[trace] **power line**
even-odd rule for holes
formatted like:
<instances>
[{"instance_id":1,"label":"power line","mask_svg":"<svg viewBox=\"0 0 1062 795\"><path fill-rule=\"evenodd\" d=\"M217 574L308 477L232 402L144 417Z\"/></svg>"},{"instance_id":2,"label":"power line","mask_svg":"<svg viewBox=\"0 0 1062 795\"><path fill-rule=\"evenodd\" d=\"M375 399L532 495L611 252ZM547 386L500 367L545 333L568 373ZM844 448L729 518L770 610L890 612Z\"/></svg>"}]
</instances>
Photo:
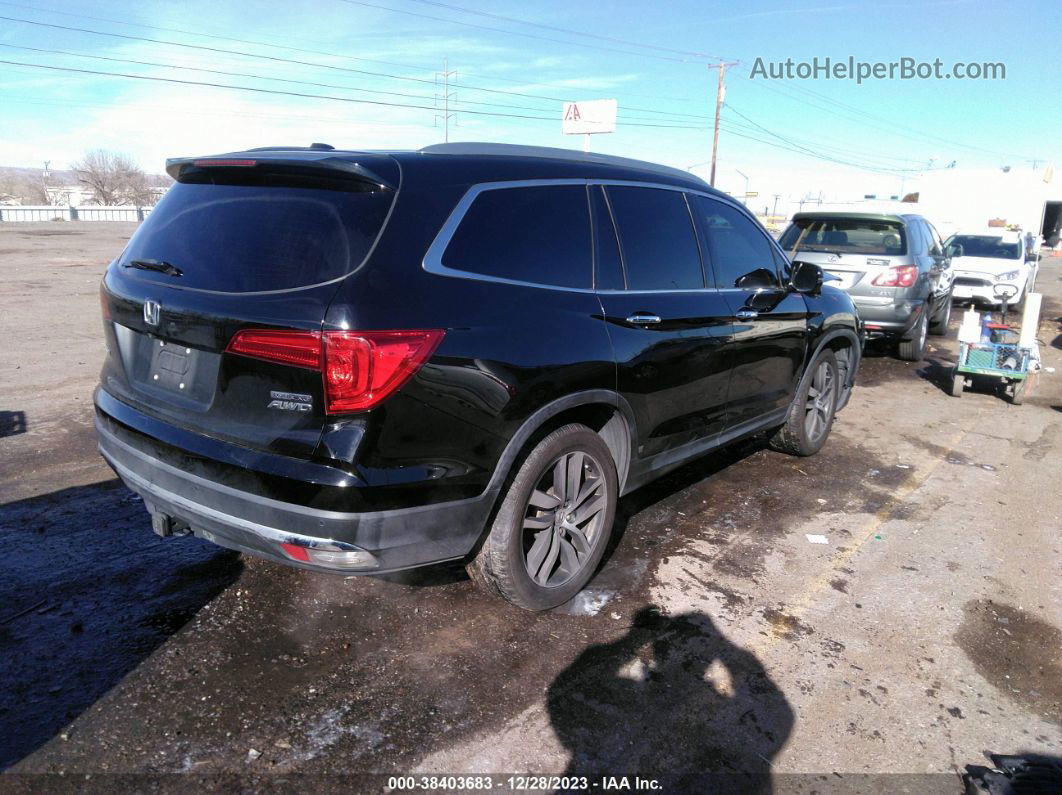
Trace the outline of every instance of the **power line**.
<instances>
[{"instance_id":1,"label":"power line","mask_svg":"<svg viewBox=\"0 0 1062 795\"><path fill-rule=\"evenodd\" d=\"M788 144L804 151L814 156L829 157L833 157L811 149L793 140L771 130L755 121L739 111L728 103L724 103L725 107L746 121L754 127ZM881 166L882 170L907 171L910 169L902 169L885 166Z\"/></svg>"},{"instance_id":2,"label":"power line","mask_svg":"<svg viewBox=\"0 0 1062 795\"><path fill-rule=\"evenodd\" d=\"M264 94L336 101L359 104L407 109L437 111L436 105L420 105L298 92L219 83L125 73L83 69L5 60L0 60L0 64L74 73L185 85L191 85ZM460 112L474 115L556 122L556 116L533 116L525 114L518 114L471 110L465 109ZM667 125L639 122L625 122L623 126L665 129L705 129L693 126Z\"/></svg>"},{"instance_id":3,"label":"power line","mask_svg":"<svg viewBox=\"0 0 1062 795\"><path fill-rule=\"evenodd\" d=\"M511 30L441 17L370 3L363 0L340 0L340 2L397 13L444 23L463 26L481 30L562 44L566 46L574 46L602 51L681 63L690 63L691 59L671 56L606 47L587 43L568 41L530 33Z\"/></svg>"},{"instance_id":4,"label":"power line","mask_svg":"<svg viewBox=\"0 0 1062 795\"><path fill-rule=\"evenodd\" d=\"M792 100L805 103L829 113L850 118L854 115L860 117L856 121L865 124L866 119L894 128L889 134L914 140L931 141L937 144L942 143L961 148L996 155L1008 155L1016 157L1020 155L990 149L956 141L929 133L919 131L897 123L892 120L869 112L814 91L803 86L788 82L779 87L763 80L756 80L749 76L748 82L778 93ZM814 104L789 94L782 89L797 91L835 106L834 108Z\"/></svg>"},{"instance_id":5,"label":"power line","mask_svg":"<svg viewBox=\"0 0 1062 795\"><path fill-rule=\"evenodd\" d=\"M848 156L870 160L887 161L894 163L910 162L919 158L910 156L904 157L897 157L856 149L826 141L816 140L795 136L788 135L784 137L796 144L837 153L842 156ZM764 127L754 122L747 124L736 120L728 119L727 123L740 129L745 129L753 131L763 131ZM735 108L727 102L726 107L736 112Z\"/></svg>"},{"instance_id":6,"label":"power line","mask_svg":"<svg viewBox=\"0 0 1062 795\"><path fill-rule=\"evenodd\" d=\"M151 25L106 17L93 16L10 2L0 1L0 6L16 8L74 18L121 25L125 26L251 45L269 47L306 54L320 55L429 73L435 71L433 67L362 57L320 49L308 49L261 39L247 39L176 28ZM479 74L476 79L497 82L503 82L526 86L540 86L548 88L570 89L571 86L554 83L523 80L494 75ZM685 103L695 102L688 97L674 97L655 94L643 94L627 91L626 96L639 97Z\"/></svg>"},{"instance_id":7,"label":"power line","mask_svg":"<svg viewBox=\"0 0 1062 795\"><path fill-rule=\"evenodd\" d=\"M72 51L25 46L0 42L0 47L53 55L63 55L109 62L206 73L230 77L237 77L286 83L321 88L329 88L400 97L430 102L434 98L426 95L365 88L340 84L309 81L200 67L99 55ZM454 99L454 103L466 105L546 112L544 108L503 103L495 103ZM624 119L635 120L654 121L647 117L625 115Z\"/></svg>"},{"instance_id":8,"label":"power line","mask_svg":"<svg viewBox=\"0 0 1062 795\"><path fill-rule=\"evenodd\" d=\"M431 79L406 76L300 60L224 48L207 46L91 29L5 16L0 16L0 20L11 21L42 27L163 45L270 61L368 76L380 77L434 86L435 81ZM561 102L567 101L563 98L462 84L462 88L490 93ZM624 110L631 110L678 117L705 118L691 114L684 114L625 106Z\"/></svg>"},{"instance_id":9,"label":"power line","mask_svg":"<svg viewBox=\"0 0 1062 795\"><path fill-rule=\"evenodd\" d=\"M433 0L410 0L423 4L460 12L539 28L604 41L691 57L714 60L722 60L721 57L693 51L682 50L597 34L512 17L490 12L450 4Z\"/></svg>"}]
</instances>

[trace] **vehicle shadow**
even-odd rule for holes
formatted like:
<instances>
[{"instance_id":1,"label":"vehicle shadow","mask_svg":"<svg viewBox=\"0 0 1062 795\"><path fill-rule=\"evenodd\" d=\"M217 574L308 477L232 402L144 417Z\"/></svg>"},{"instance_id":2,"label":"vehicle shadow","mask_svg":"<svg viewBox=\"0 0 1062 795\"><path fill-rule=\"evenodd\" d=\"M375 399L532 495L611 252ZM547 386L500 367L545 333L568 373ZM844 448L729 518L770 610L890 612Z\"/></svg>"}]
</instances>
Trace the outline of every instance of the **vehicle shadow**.
<instances>
[{"instance_id":1,"label":"vehicle shadow","mask_svg":"<svg viewBox=\"0 0 1062 795\"><path fill-rule=\"evenodd\" d=\"M0 410L0 438L18 435L27 432L27 427L26 416L24 411L16 411Z\"/></svg>"},{"instance_id":2,"label":"vehicle shadow","mask_svg":"<svg viewBox=\"0 0 1062 795\"><path fill-rule=\"evenodd\" d=\"M585 777L596 783L606 776L625 776L643 779L655 779L664 792L771 793L771 760L787 741L795 720L795 712L755 655L731 642L715 628L712 618L701 611L666 617L651 605L638 612L627 633L615 641L590 646L556 677L547 691L548 710L554 732L571 755L565 776Z\"/></svg>"},{"instance_id":3,"label":"vehicle shadow","mask_svg":"<svg viewBox=\"0 0 1062 795\"><path fill-rule=\"evenodd\" d=\"M0 771L37 749L103 695L237 577L242 568L238 554L192 538L174 544L153 536L144 503L114 479L94 485L63 489L49 494L0 505L0 535L8 552L0 560L0 723L15 730L0 732Z\"/></svg>"},{"instance_id":4,"label":"vehicle shadow","mask_svg":"<svg viewBox=\"0 0 1062 795\"><path fill-rule=\"evenodd\" d=\"M950 390L954 371L955 363L933 357L924 359L924 367L916 371L917 375L939 389L946 394L950 395Z\"/></svg>"},{"instance_id":5,"label":"vehicle shadow","mask_svg":"<svg viewBox=\"0 0 1062 795\"><path fill-rule=\"evenodd\" d=\"M762 434L730 445L687 463L668 474L630 493L619 500L611 538L599 570L605 567L616 549L621 543L632 518L642 511L691 486L710 477L748 457L768 447L766 438Z\"/></svg>"},{"instance_id":6,"label":"vehicle shadow","mask_svg":"<svg viewBox=\"0 0 1062 795\"><path fill-rule=\"evenodd\" d=\"M611 536L594 578L586 585L586 591L602 585L601 577L620 546L631 519L642 511L680 491L711 476L766 447L766 440L760 436L734 444L695 460L621 498L618 502ZM429 587L444 586L469 579L462 561L423 567L409 570L371 576L376 579L412 587ZM556 608L561 612L569 612L569 605ZM609 582L613 579L625 580L625 577L609 578Z\"/></svg>"}]
</instances>

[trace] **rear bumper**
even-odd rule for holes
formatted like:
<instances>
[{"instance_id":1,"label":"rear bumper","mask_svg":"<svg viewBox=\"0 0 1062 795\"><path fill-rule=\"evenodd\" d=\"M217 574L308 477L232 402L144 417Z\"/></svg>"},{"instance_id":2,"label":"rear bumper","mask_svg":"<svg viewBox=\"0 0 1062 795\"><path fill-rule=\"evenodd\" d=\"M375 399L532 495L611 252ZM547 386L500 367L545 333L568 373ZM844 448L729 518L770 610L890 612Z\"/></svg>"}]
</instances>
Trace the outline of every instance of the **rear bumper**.
<instances>
[{"instance_id":1,"label":"rear bumper","mask_svg":"<svg viewBox=\"0 0 1062 795\"><path fill-rule=\"evenodd\" d=\"M916 325L927 303L923 300L911 300L899 298L884 304L881 300L852 295L851 297L866 331L867 338L872 338L885 336L894 337L902 336Z\"/></svg>"},{"instance_id":2,"label":"rear bumper","mask_svg":"<svg viewBox=\"0 0 1062 795\"><path fill-rule=\"evenodd\" d=\"M493 503L489 492L479 497L402 509L348 513L278 500L241 490L207 476L201 458L138 431L109 415L97 397L96 426L100 453L125 484L143 498L149 512L171 518L177 527L188 527L195 535L226 547L298 567L343 574L382 573L461 558L470 552L481 534ZM327 565L295 561L283 553L280 544L341 553L364 553L333 556L346 561ZM305 480L306 492L313 493L314 482ZM303 461L286 459L293 470Z\"/></svg>"}]
</instances>

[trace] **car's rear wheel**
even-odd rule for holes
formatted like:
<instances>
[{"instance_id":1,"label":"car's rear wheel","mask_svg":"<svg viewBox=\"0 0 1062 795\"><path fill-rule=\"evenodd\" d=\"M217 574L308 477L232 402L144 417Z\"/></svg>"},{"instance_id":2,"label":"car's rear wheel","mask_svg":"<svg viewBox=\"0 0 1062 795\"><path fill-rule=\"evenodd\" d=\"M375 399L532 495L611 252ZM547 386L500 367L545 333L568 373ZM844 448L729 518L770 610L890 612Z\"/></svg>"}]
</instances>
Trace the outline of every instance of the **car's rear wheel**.
<instances>
[{"instance_id":1,"label":"car's rear wheel","mask_svg":"<svg viewBox=\"0 0 1062 795\"><path fill-rule=\"evenodd\" d=\"M570 600L586 585L599 564L611 534L618 495L618 481L613 457L603 439L588 427L569 423L544 437L526 457L506 491L489 532L477 556L467 567L474 582L521 607L533 610L549 609Z\"/></svg>"},{"instance_id":2,"label":"car's rear wheel","mask_svg":"<svg viewBox=\"0 0 1062 795\"><path fill-rule=\"evenodd\" d=\"M909 337L901 340L898 345L898 355L900 359L907 361L921 361L925 351L928 328L928 320L926 311L922 311L914 328L912 328Z\"/></svg>"},{"instance_id":3,"label":"car's rear wheel","mask_svg":"<svg viewBox=\"0 0 1062 795\"><path fill-rule=\"evenodd\" d=\"M770 444L773 449L794 455L809 456L818 452L824 444L831 430L841 386L839 378L836 356L830 349L821 352L809 368L800 385L786 421L771 437Z\"/></svg>"},{"instance_id":4,"label":"car's rear wheel","mask_svg":"<svg viewBox=\"0 0 1062 795\"><path fill-rule=\"evenodd\" d=\"M938 336L946 336L948 332L948 328L952 311L952 295L950 290L946 297L944 304L939 311L937 316L929 328L929 333Z\"/></svg>"}]
</instances>

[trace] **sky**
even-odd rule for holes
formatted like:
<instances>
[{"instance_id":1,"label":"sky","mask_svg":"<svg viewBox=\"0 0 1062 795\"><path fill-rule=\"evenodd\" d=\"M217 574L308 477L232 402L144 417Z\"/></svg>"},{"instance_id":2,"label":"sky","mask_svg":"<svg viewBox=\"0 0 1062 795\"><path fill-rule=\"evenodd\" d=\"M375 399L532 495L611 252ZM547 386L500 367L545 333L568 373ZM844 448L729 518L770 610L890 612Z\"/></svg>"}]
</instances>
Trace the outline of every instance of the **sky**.
<instances>
[{"instance_id":1,"label":"sky","mask_svg":"<svg viewBox=\"0 0 1062 795\"><path fill-rule=\"evenodd\" d=\"M161 172L167 157L208 154L265 145L327 142L341 149L418 148L445 138L581 148L581 137L561 134L562 101L614 98L619 102L617 132L592 136L591 150L654 161L708 175L719 60L728 62L716 185L758 206L808 196L894 195L911 189L927 168L1041 168L1062 158L1062 104L1059 100L1062 54L1048 42L1062 30L1062 4L1052 0L987 3L976 0L856 0L613 2L442 0L187 0L25 1L0 3L0 160L0 165L66 168L89 149L104 148L131 155L147 172ZM1003 62L1007 77L999 80L769 80L751 76L757 62L848 60L862 61L941 60L946 72L956 62ZM450 128L444 129L442 71L450 70Z\"/></svg>"}]
</instances>

